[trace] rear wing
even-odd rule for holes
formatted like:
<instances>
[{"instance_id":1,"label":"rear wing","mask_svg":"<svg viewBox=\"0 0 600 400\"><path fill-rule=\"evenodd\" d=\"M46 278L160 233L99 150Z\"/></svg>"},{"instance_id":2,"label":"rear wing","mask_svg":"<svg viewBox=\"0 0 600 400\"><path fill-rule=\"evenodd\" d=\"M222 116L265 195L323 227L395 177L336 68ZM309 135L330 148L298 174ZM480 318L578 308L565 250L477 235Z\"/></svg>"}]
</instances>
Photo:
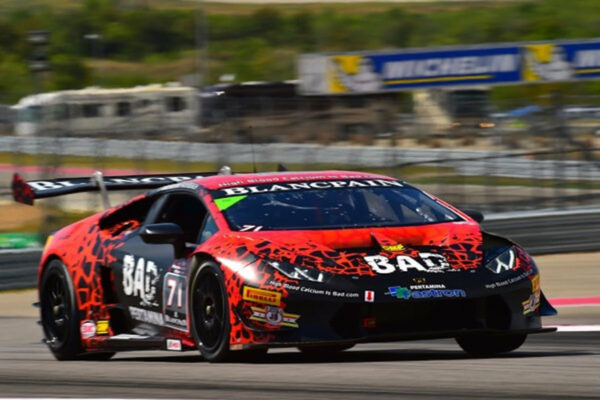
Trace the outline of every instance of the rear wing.
<instances>
[{"instance_id":1,"label":"rear wing","mask_svg":"<svg viewBox=\"0 0 600 400\"><path fill-rule=\"evenodd\" d=\"M45 198L90 191L99 191L105 194L107 190L153 189L167 185L208 176L216 175L220 172L204 172L184 174L163 174L141 175L113 176L103 176L101 172L96 172L90 177L64 178L60 178L45 180L26 181L16 173L13 175L12 186L13 199L17 202L29 205L33 205L35 199ZM223 170L219 173L223 174Z\"/></svg>"}]
</instances>

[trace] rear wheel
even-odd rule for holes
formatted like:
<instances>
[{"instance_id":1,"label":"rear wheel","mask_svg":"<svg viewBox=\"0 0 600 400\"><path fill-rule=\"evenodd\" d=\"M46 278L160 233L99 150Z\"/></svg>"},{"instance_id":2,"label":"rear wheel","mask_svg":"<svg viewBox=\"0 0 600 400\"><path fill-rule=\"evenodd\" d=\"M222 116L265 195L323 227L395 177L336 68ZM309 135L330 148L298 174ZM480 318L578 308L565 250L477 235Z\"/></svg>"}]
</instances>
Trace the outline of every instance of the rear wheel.
<instances>
[{"instance_id":1,"label":"rear wheel","mask_svg":"<svg viewBox=\"0 0 600 400\"><path fill-rule=\"evenodd\" d=\"M40 297L41 319L46 342L56 359L61 360L68 360L75 359L82 351L79 333L79 320L72 281L64 264L58 260L54 260L45 268L40 285Z\"/></svg>"},{"instance_id":2,"label":"rear wheel","mask_svg":"<svg viewBox=\"0 0 600 400\"><path fill-rule=\"evenodd\" d=\"M41 320L46 342L54 356L58 360L108 360L116 353L112 352L92 353L83 353L80 336L80 322L73 284L66 267L60 260L53 260L46 267L42 276L40 287L40 300Z\"/></svg>"},{"instance_id":3,"label":"rear wheel","mask_svg":"<svg viewBox=\"0 0 600 400\"><path fill-rule=\"evenodd\" d=\"M228 297L224 286L222 273L216 264L211 261L205 261L198 269L193 278L191 288L191 317L193 334L198 348L204 358L212 363L224 360L229 354L229 338L230 330Z\"/></svg>"},{"instance_id":4,"label":"rear wheel","mask_svg":"<svg viewBox=\"0 0 600 400\"><path fill-rule=\"evenodd\" d=\"M455 339L459 345L464 351L473 356L489 356L512 351L520 347L525 342L527 335L525 334L513 334L511 335L484 335L459 337Z\"/></svg>"}]
</instances>

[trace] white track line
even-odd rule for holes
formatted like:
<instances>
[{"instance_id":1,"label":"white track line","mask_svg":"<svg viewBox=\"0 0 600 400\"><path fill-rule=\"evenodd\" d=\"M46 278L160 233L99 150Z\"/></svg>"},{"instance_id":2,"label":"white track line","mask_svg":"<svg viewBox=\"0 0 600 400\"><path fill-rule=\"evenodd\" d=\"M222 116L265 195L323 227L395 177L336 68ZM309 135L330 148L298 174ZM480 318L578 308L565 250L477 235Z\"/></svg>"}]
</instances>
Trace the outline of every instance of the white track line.
<instances>
[{"instance_id":1,"label":"white track line","mask_svg":"<svg viewBox=\"0 0 600 400\"><path fill-rule=\"evenodd\" d=\"M546 325L545 328L557 328L557 332L600 332L600 325Z\"/></svg>"}]
</instances>

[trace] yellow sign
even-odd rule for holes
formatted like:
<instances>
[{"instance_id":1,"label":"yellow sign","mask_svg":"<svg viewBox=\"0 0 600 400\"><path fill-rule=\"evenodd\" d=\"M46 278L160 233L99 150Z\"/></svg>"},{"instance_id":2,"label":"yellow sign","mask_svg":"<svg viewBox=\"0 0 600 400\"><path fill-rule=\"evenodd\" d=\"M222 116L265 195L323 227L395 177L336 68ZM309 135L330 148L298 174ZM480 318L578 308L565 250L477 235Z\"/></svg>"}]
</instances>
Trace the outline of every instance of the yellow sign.
<instances>
[{"instance_id":1,"label":"yellow sign","mask_svg":"<svg viewBox=\"0 0 600 400\"><path fill-rule=\"evenodd\" d=\"M371 59L358 55L341 55L329 57L326 72L327 87L330 93L371 93L379 91L382 86L382 81L380 76L375 71Z\"/></svg>"},{"instance_id":2,"label":"yellow sign","mask_svg":"<svg viewBox=\"0 0 600 400\"><path fill-rule=\"evenodd\" d=\"M522 61L523 65L522 72L522 77L524 81L530 81L534 82L543 81L552 81L569 80L573 75L573 71L572 67L567 59L566 54L562 46L555 44L537 44L533 45L527 45L522 48Z\"/></svg>"},{"instance_id":3,"label":"yellow sign","mask_svg":"<svg viewBox=\"0 0 600 400\"><path fill-rule=\"evenodd\" d=\"M99 335L107 335L109 332L109 321L107 320L98 320L96 323L96 334Z\"/></svg>"},{"instance_id":4,"label":"yellow sign","mask_svg":"<svg viewBox=\"0 0 600 400\"><path fill-rule=\"evenodd\" d=\"M243 299L245 300L268 305L279 306L281 302L281 293L261 289L253 288L248 286L244 286L243 291Z\"/></svg>"}]
</instances>

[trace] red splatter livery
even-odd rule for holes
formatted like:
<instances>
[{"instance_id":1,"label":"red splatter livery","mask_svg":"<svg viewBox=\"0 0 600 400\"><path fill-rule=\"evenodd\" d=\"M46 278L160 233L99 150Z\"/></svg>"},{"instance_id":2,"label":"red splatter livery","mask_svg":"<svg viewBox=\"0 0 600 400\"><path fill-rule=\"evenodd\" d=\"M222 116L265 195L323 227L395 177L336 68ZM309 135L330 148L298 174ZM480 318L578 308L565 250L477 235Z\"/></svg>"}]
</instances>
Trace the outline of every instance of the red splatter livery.
<instances>
[{"instance_id":1,"label":"red splatter livery","mask_svg":"<svg viewBox=\"0 0 600 400\"><path fill-rule=\"evenodd\" d=\"M444 205L462 217L463 221L416 226L343 229L332 230L235 232L231 230L223 215L215 205L209 191L223 188L268 183L355 179L393 179L379 175L338 171L316 173L286 173L265 175L255 174L210 177L193 180L197 185L195 192L203 201L219 229L218 233L185 255L187 266L195 265L192 260L209 258L216 261L222 270L229 301L229 317L231 328L229 339L230 346L235 349L255 345L285 342L282 335L295 329L249 320L252 314L251 307L261 305L244 300L242 294L244 285L281 293L281 304L276 306L287 312L300 314L299 325L308 319L299 308L302 301L297 293L288 288L304 284L272 268L266 260L281 262L321 271L338 279L366 279L370 285L385 287L403 281L400 276L385 282L365 261L365 257L373 252L389 258L401 255L417 259L422 251L444 255L454 273L461 274L473 271L481 273L484 250L483 237L478 224L462 212L440 201ZM76 298L81 320L107 320L111 318L110 309L115 304L106 304L100 269L107 268L116 261L113 252L123 245L125 238L143 224L140 219L125 220L101 230L102 221L130 204L163 194L160 190L137 197L122 205L90 217L57 232L45 250L41 262L39 277L50 260L57 258L66 264L76 289ZM162 337L181 339L183 346L192 349L196 345L191 333L164 326L159 328ZM108 340L115 334L112 328L108 335L82 339L84 349L92 351L109 347ZM514 271L535 269L535 265L527 253L515 246L517 253ZM364 302L363 292L374 288L368 285L358 290L360 297L350 303L359 305ZM375 301L394 301L381 291L376 292ZM383 247L400 245L397 251L385 251ZM484 289L478 290L473 297L483 297ZM540 327L535 322L526 327ZM190 267L187 272L189 278L193 272ZM111 286L120 285L112 279ZM293 343L301 336L293 336ZM178 190L176 185L170 190Z\"/></svg>"}]
</instances>

